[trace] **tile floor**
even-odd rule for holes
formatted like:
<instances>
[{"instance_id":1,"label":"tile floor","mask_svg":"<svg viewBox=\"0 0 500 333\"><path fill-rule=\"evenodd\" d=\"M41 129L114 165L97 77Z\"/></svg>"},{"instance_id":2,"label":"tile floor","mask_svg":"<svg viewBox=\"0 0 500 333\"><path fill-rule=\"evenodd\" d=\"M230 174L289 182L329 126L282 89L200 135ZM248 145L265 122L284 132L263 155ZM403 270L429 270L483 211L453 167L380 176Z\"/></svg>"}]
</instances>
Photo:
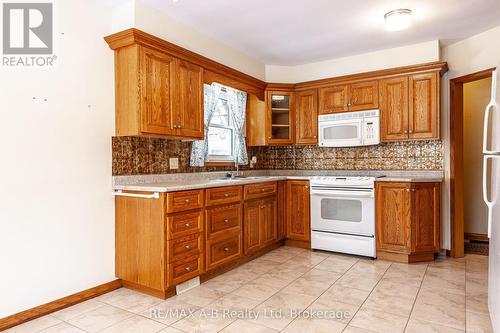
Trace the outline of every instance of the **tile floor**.
<instances>
[{"instance_id":1,"label":"tile floor","mask_svg":"<svg viewBox=\"0 0 500 333\"><path fill-rule=\"evenodd\" d=\"M25 332L63 333L84 332L125 333L180 333L184 332L263 333L284 332L288 333L321 332L367 333L430 332L491 332L487 307L487 256L470 255L458 260L443 258L432 263L407 265L378 260L361 259L356 257L303 250L289 247L282 247L187 292L164 301L123 288L13 328L6 332Z\"/></svg>"}]
</instances>

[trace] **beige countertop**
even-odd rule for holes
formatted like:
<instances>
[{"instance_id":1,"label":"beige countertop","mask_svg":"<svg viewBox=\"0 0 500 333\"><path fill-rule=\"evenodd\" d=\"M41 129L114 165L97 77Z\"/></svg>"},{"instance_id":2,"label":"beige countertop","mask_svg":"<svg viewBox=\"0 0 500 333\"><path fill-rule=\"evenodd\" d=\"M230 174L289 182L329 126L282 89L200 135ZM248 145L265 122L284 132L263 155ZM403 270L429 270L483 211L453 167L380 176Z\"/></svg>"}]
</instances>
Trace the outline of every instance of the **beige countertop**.
<instances>
[{"instance_id":1,"label":"beige countertop","mask_svg":"<svg viewBox=\"0 0 500 333\"><path fill-rule=\"evenodd\" d=\"M324 171L316 170L312 171L306 170L276 170L274 171L255 171L245 172L246 178L229 179L225 179L225 172L213 172L189 174L150 175L134 176L122 176L114 177L113 182L114 182L113 189L127 191L162 192L170 192L218 187L250 184L264 182L284 180L307 180L314 176L371 176L378 177L375 181L384 182L441 182L443 179L442 171L420 172L366 171Z\"/></svg>"}]
</instances>

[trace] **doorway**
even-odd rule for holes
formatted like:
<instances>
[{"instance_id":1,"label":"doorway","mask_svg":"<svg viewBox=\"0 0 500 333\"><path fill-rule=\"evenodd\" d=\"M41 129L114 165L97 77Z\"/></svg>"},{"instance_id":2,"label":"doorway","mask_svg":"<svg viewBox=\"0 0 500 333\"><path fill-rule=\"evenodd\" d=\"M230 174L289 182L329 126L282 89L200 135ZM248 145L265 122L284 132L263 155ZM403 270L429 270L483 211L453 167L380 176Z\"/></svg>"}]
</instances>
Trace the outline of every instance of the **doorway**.
<instances>
[{"instance_id":1,"label":"doorway","mask_svg":"<svg viewBox=\"0 0 500 333\"><path fill-rule=\"evenodd\" d=\"M486 207L482 198L482 139L484 112L491 96L491 80L493 68L450 80L450 187L451 227L451 248L449 254L453 257L463 257L467 246L468 251L484 252L481 254L487 254L487 215Z\"/></svg>"}]
</instances>

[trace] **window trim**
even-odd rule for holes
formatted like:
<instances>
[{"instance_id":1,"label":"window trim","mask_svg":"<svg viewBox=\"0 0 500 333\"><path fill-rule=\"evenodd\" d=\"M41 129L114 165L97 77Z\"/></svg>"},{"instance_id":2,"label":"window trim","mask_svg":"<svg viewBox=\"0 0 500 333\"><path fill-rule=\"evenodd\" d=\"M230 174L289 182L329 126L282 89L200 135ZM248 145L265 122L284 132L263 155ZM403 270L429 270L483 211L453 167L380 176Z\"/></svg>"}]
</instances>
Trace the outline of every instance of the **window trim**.
<instances>
[{"instance_id":1,"label":"window trim","mask_svg":"<svg viewBox=\"0 0 500 333\"><path fill-rule=\"evenodd\" d=\"M228 120L230 125L226 126L218 124L209 124L208 127L212 127L230 130L232 134L231 142L231 146L232 155L212 155L208 154L207 159L207 164L209 165L211 164L230 165L234 164L236 159L235 153L236 133L234 126L231 126L233 122L230 112L229 108L227 108L228 114ZM227 107L227 98L226 93L227 92L226 88L222 88L221 92L221 96L219 96L219 100L222 100L226 102L224 105Z\"/></svg>"}]
</instances>

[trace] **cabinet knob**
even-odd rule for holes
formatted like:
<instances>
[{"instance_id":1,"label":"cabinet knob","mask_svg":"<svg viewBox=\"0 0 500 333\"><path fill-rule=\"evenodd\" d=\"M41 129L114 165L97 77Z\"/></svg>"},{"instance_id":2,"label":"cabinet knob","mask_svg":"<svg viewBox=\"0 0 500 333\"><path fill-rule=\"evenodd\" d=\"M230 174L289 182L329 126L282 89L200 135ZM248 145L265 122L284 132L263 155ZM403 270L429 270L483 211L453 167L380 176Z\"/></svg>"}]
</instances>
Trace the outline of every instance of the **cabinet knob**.
<instances>
[{"instance_id":1,"label":"cabinet knob","mask_svg":"<svg viewBox=\"0 0 500 333\"><path fill-rule=\"evenodd\" d=\"M191 245L185 245L185 249L189 250L190 248L191 250Z\"/></svg>"},{"instance_id":2,"label":"cabinet knob","mask_svg":"<svg viewBox=\"0 0 500 333\"><path fill-rule=\"evenodd\" d=\"M226 218L224 221L225 224L228 224L229 222L228 218L227 220Z\"/></svg>"},{"instance_id":3,"label":"cabinet knob","mask_svg":"<svg viewBox=\"0 0 500 333\"><path fill-rule=\"evenodd\" d=\"M261 209L263 209L267 207L267 205L264 205L260 206Z\"/></svg>"},{"instance_id":4,"label":"cabinet knob","mask_svg":"<svg viewBox=\"0 0 500 333\"><path fill-rule=\"evenodd\" d=\"M404 130L404 134L408 134L408 130Z\"/></svg>"},{"instance_id":5,"label":"cabinet knob","mask_svg":"<svg viewBox=\"0 0 500 333\"><path fill-rule=\"evenodd\" d=\"M305 185L304 188L308 189L310 187L307 185Z\"/></svg>"},{"instance_id":6,"label":"cabinet knob","mask_svg":"<svg viewBox=\"0 0 500 333\"><path fill-rule=\"evenodd\" d=\"M318 137L315 135L312 137L315 139Z\"/></svg>"},{"instance_id":7,"label":"cabinet knob","mask_svg":"<svg viewBox=\"0 0 500 333\"><path fill-rule=\"evenodd\" d=\"M414 132L411 130L409 130L409 133L412 134Z\"/></svg>"},{"instance_id":8,"label":"cabinet knob","mask_svg":"<svg viewBox=\"0 0 500 333\"><path fill-rule=\"evenodd\" d=\"M226 193L225 195L224 193L224 197L227 198L230 196L230 195Z\"/></svg>"},{"instance_id":9,"label":"cabinet knob","mask_svg":"<svg viewBox=\"0 0 500 333\"><path fill-rule=\"evenodd\" d=\"M229 247L225 247L224 250L226 252L227 252L231 249Z\"/></svg>"},{"instance_id":10,"label":"cabinet knob","mask_svg":"<svg viewBox=\"0 0 500 333\"><path fill-rule=\"evenodd\" d=\"M186 227L188 228L192 226L191 225L190 223L186 223L185 226Z\"/></svg>"},{"instance_id":11,"label":"cabinet knob","mask_svg":"<svg viewBox=\"0 0 500 333\"><path fill-rule=\"evenodd\" d=\"M190 201L190 199L185 199L185 203L189 203Z\"/></svg>"},{"instance_id":12,"label":"cabinet knob","mask_svg":"<svg viewBox=\"0 0 500 333\"><path fill-rule=\"evenodd\" d=\"M189 266L184 269L188 272L190 272L192 270L191 267L189 267Z\"/></svg>"}]
</instances>

